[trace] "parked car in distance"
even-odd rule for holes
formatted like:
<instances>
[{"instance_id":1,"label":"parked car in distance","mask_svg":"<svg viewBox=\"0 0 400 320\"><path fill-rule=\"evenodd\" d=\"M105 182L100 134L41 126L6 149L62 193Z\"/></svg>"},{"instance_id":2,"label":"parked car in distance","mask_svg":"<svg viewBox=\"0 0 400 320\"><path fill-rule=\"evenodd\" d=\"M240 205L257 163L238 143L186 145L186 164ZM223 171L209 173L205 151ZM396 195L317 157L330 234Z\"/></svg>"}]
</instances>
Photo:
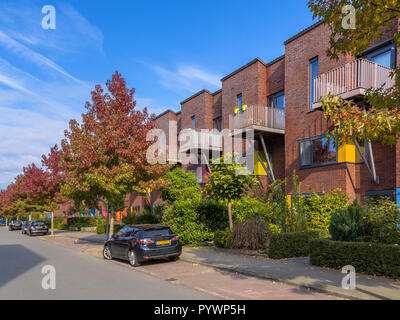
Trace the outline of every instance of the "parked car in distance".
<instances>
[{"instance_id":1,"label":"parked car in distance","mask_svg":"<svg viewBox=\"0 0 400 320\"><path fill-rule=\"evenodd\" d=\"M22 226L22 221L20 220L13 220L9 225L9 231L21 230Z\"/></svg>"},{"instance_id":2,"label":"parked car in distance","mask_svg":"<svg viewBox=\"0 0 400 320\"><path fill-rule=\"evenodd\" d=\"M0 227L2 227L6 226L6 220L0 220Z\"/></svg>"},{"instance_id":3,"label":"parked car in distance","mask_svg":"<svg viewBox=\"0 0 400 320\"><path fill-rule=\"evenodd\" d=\"M115 234L108 240L104 243L103 255L106 260L110 260L114 258L126 260L134 267L138 266L143 262L154 259L160 259L167 258L173 261L178 260L182 252L182 246L177 235L168 227L160 225L136 225L129 227L125 227Z\"/></svg>"},{"instance_id":4,"label":"parked car in distance","mask_svg":"<svg viewBox=\"0 0 400 320\"><path fill-rule=\"evenodd\" d=\"M25 221L22 226L21 231L22 234L27 234L28 229L30 225L31 221Z\"/></svg>"},{"instance_id":5,"label":"parked car in distance","mask_svg":"<svg viewBox=\"0 0 400 320\"><path fill-rule=\"evenodd\" d=\"M27 234L30 236L41 234L42 235L46 235L49 233L49 229L45 222L43 221L32 221L29 226L27 230Z\"/></svg>"}]
</instances>

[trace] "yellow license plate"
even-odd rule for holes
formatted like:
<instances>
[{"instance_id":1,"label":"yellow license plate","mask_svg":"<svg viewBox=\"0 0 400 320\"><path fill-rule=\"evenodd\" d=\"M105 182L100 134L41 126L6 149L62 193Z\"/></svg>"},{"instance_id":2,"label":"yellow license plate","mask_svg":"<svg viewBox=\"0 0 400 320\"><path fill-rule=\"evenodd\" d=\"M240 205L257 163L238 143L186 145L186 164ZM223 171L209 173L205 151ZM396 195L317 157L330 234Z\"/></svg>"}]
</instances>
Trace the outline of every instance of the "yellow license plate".
<instances>
[{"instance_id":1,"label":"yellow license plate","mask_svg":"<svg viewBox=\"0 0 400 320\"><path fill-rule=\"evenodd\" d=\"M157 245L165 245L170 244L170 241L168 240L164 241L157 241Z\"/></svg>"},{"instance_id":2,"label":"yellow license plate","mask_svg":"<svg viewBox=\"0 0 400 320\"><path fill-rule=\"evenodd\" d=\"M44 228L42 227L37 227L37 229L41 230L42 229Z\"/></svg>"}]
</instances>

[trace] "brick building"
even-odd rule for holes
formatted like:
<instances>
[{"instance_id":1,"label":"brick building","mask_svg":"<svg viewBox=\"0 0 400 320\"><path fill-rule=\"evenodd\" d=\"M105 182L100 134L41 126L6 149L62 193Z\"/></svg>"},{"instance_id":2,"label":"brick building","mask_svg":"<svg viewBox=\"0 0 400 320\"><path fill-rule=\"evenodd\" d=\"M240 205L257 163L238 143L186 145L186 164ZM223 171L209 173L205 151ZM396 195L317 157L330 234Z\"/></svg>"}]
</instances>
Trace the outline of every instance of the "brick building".
<instances>
[{"instance_id":1,"label":"brick building","mask_svg":"<svg viewBox=\"0 0 400 320\"><path fill-rule=\"evenodd\" d=\"M329 92L347 99L362 101L367 88L391 85L389 75L392 68L400 63L400 52L392 42L394 33L400 28L399 24L392 30L387 30L381 39L376 39L361 57L342 56L336 61L327 57L326 52L329 47L330 30L326 24L318 22L285 41L285 54L268 63L257 58L221 79L222 88L214 93L204 89L181 102L180 113L168 110L158 116L156 120L157 126L165 132L164 140L167 146L168 160L176 162L178 160L177 151L189 152L192 146L184 147L182 143L176 142L178 134L185 129L194 129L199 132L203 129L215 129L216 131L252 128L255 134L255 143L254 172L265 186L275 179L291 178L295 169L302 184L302 192L306 194L312 189L317 192L330 191L339 187L352 198L357 197L363 201L369 196L384 194L389 196L400 204L400 144L391 148L375 142L369 149L367 142L360 142L359 148L364 155L364 160L355 143L343 146L337 150L332 143L328 143L324 136L328 128L319 104L319 99ZM160 203L160 191L154 191L149 198L133 194L127 197L126 205L141 213L144 206ZM196 150L198 159L204 154L210 157L212 152L222 153L227 150L221 142L209 147L201 147ZM208 171L207 165L191 164L183 167L193 172L201 184Z\"/></svg>"},{"instance_id":2,"label":"brick building","mask_svg":"<svg viewBox=\"0 0 400 320\"><path fill-rule=\"evenodd\" d=\"M255 174L260 177L264 185L275 179L290 178L295 169L300 178L303 193L309 193L310 187L317 192L330 191L339 187L352 198L358 197L361 201L372 195L386 194L400 202L400 152L400 145L392 148L374 142L370 149L367 142L360 142L359 147L363 154L365 160L355 144L343 145L337 151L332 142L328 143L324 136L328 129L328 125L318 102L320 98L329 92L347 99L362 101L366 91L370 87L390 86L389 69L400 63L400 53L392 42L394 34L400 26L386 31L383 37L374 41L369 49L360 57L342 56L337 60L331 60L326 54L329 44L330 30L326 24L318 22L285 41L285 54L267 64L257 58L223 78L221 90L213 93L206 90L202 90L181 103L181 110L178 114L169 110L157 117L157 126L162 129L170 136L168 121L172 119L178 123L178 134L182 129L192 128L198 131L202 129L243 129L251 126L255 132L255 147L258 155L255 159ZM194 172L201 184L207 168L201 165L193 165L184 167ZM261 137L265 144L265 149L262 145ZM270 167L266 155L270 161Z\"/></svg>"}]
</instances>

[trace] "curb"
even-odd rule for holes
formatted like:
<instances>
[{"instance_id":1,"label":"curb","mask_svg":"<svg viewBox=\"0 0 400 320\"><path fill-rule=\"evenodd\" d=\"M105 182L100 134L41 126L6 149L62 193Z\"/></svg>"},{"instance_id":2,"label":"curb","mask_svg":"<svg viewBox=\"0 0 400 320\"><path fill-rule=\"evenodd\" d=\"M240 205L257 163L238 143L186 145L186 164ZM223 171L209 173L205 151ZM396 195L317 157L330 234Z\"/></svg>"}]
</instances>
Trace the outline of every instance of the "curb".
<instances>
[{"instance_id":1,"label":"curb","mask_svg":"<svg viewBox=\"0 0 400 320\"><path fill-rule=\"evenodd\" d=\"M311 290L315 292L329 294L341 298L355 300L363 300L363 299L349 295L344 294L331 291L317 286L303 285L294 282L289 280L283 280L276 277L263 275L258 273L246 270L238 269L234 267L227 267L215 265L208 263L201 262L192 260L188 258L181 256L181 260L189 263L193 263L205 266L214 268L220 270L229 272L233 272L247 276L258 278L264 280L270 280L294 286L308 290Z\"/></svg>"}]
</instances>

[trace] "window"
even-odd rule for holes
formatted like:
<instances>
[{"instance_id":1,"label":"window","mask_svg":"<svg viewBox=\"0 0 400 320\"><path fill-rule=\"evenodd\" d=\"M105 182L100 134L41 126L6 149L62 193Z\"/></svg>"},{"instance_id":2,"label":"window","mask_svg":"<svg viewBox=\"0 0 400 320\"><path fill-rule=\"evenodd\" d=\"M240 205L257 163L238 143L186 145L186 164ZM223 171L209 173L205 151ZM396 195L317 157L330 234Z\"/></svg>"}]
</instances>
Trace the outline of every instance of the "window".
<instances>
[{"instance_id":1,"label":"window","mask_svg":"<svg viewBox=\"0 0 400 320\"><path fill-rule=\"evenodd\" d=\"M300 142L300 149L299 153L300 161L300 167L309 167L321 165L337 163L338 155L337 149L335 148L333 140L328 141L324 136L317 137L306 139Z\"/></svg>"},{"instance_id":2,"label":"window","mask_svg":"<svg viewBox=\"0 0 400 320\"><path fill-rule=\"evenodd\" d=\"M390 68L394 68L395 66L395 46L392 44L379 48L367 53L365 57L369 60L377 64Z\"/></svg>"},{"instance_id":3,"label":"window","mask_svg":"<svg viewBox=\"0 0 400 320\"><path fill-rule=\"evenodd\" d=\"M194 115L191 119L192 123L192 129L195 129L196 128L196 124L195 117Z\"/></svg>"},{"instance_id":4,"label":"window","mask_svg":"<svg viewBox=\"0 0 400 320\"><path fill-rule=\"evenodd\" d=\"M237 95L237 104L240 111L243 111L243 100L242 95L241 93Z\"/></svg>"},{"instance_id":5,"label":"window","mask_svg":"<svg viewBox=\"0 0 400 320\"><path fill-rule=\"evenodd\" d=\"M368 204L369 203L373 203L373 202L383 198L387 198L391 200L392 201L394 201L394 190L385 190L381 191L370 191L366 192L366 196Z\"/></svg>"},{"instance_id":6,"label":"window","mask_svg":"<svg viewBox=\"0 0 400 320\"><path fill-rule=\"evenodd\" d=\"M314 95L315 93L314 81L318 76L319 70L318 61L318 57L315 58L310 60L310 65L309 70L310 68L310 110L312 110L312 105L318 101L314 101L315 99Z\"/></svg>"},{"instance_id":7,"label":"window","mask_svg":"<svg viewBox=\"0 0 400 320\"><path fill-rule=\"evenodd\" d=\"M285 93L286 92L282 91L268 97L268 104L270 107L282 110L285 110Z\"/></svg>"},{"instance_id":8,"label":"window","mask_svg":"<svg viewBox=\"0 0 400 320\"><path fill-rule=\"evenodd\" d=\"M214 119L213 124L213 128L219 131L220 132L222 132L223 128L222 121L222 117L221 117Z\"/></svg>"}]
</instances>

